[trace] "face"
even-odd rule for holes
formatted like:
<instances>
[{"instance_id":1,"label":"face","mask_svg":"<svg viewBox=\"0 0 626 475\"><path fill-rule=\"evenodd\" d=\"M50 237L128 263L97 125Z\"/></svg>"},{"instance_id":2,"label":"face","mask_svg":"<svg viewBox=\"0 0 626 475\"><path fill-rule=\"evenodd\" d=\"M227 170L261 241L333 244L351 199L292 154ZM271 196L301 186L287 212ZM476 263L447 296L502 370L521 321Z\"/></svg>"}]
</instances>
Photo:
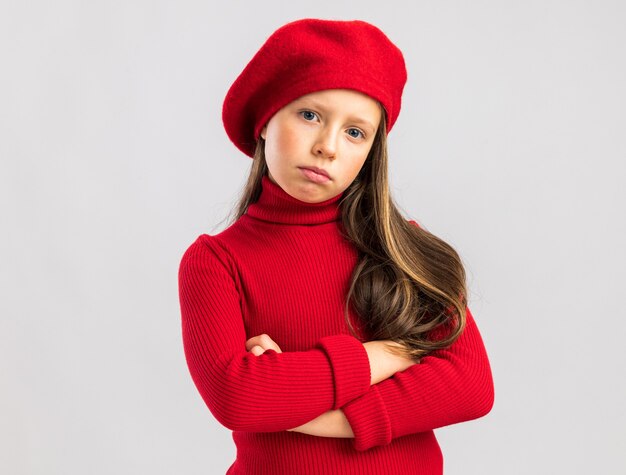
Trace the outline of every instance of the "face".
<instances>
[{"instance_id":1,"label":"face","mask_svg":"<svg viewBox=\"0 0 626 475\"><path fill-rule=\"evenodd\" d=\"M372 146L381 117L382 111L377 101L369 96L353 90L343 89L330 89L304 95L280 109L261 130L261 137L265 139L265 155L271 181L277 184L290 195L302 201L312 203L324 201L341 193L349 186L359 173ZM328 178L306 168L316 168L327 173Z\"/></svg>"}]
</instances>

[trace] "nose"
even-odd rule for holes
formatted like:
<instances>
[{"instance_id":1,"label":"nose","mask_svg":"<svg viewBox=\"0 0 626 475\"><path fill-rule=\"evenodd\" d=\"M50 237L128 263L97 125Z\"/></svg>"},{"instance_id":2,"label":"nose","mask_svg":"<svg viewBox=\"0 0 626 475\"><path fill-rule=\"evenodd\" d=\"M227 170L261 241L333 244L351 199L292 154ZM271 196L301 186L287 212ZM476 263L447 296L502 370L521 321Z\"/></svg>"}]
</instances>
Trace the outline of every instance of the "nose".
<instances>
[{"instance_id":1,"label":"nose","mask_svg":"<svg viewBox=\"0 0 626 475\"><path fill-rule=\"evenodd\" d=\"M329 126L320 131L317 137L313 147L313 152L315 155L330 158L334 158L336 153L337 132L332 130Z\"/></svg>"}]
</instances>

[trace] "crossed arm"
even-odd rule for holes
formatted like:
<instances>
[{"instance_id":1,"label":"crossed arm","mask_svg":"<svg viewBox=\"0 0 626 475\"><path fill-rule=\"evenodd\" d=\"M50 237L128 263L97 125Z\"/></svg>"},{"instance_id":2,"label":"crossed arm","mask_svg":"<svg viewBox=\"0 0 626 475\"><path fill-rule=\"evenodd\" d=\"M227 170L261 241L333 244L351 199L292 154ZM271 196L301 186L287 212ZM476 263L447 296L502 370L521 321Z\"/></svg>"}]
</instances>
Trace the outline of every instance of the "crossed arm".
<instances>
[{"instance_id":1,"label":"crossed arm","mask_svg":"<svg viewBox=\"0 0 626 475\"><path fill-rule=\"evenodd\" d=\"M384 350L386 341L395 344L389 340L362 343L369 359L372 378L369 391L337 406L304 424L287 430L319 436L353 438L355 449L362 451L374 447L384 445L401 436L431 430L445 426L478 418L490 412L494 399L494 387L488 357L478 328L470 310L466 307L468 323L459 338L447 348L435 351L420 359L419 364ZM262 354L265 346L275 344L265 335L265 343L261 343L253 338L249 342L248 350L256 354ZM267 346L275 351L281 351L278 347Z\"/></svg>"},{"instance_id":2,"label":"crossed arm","mask_svg":"<svg viewBox=\"0 0 626 475\"><path fill-rule=\"evenodd\" d=\"M398 372L406 369L416 363L411 359L389 352L387 348L398 344L390 340L369 341L363 344L368 355L371 371L371 384L376 384ZM347 438L354 438L355 436L350 424L342 409L334 409L326 412L305 424L287 430L322 437ZM246 343L246 350L257 356L262 354L270 348L278 353L282 352L278 345L265 333L251 338Z\"/></svg>"},{"instance_id":3,"label":"crossed arm","mask_svg":"<svg viewBox=\"0 0 626 475\"><path fill-rule=\"evenodd\" d=\"M354 433L344 413L341 409L337 409L328 411L305 424L288 430L295 432L300 432L306 434L323 437L346 438L355 438Z\"/></svg>"}]
</instances>

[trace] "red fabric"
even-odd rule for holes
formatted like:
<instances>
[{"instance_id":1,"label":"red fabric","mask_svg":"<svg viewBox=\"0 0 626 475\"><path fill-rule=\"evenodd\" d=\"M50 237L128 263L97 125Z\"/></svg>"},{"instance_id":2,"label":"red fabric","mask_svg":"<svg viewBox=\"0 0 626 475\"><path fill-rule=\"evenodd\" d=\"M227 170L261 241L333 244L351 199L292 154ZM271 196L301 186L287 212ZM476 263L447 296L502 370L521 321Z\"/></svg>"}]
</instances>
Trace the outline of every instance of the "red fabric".
<instances>
[{"instance_id":1,"label":"red fabric","mask_svg":"<svg viewBox=\"0 0 626 475\"><path fill-rule=\"evenodd\" d=\"M360 332L357 339L351 335L343 317L344 301L358 252L340 234L339 195L319 204L300 202L264 176L261 196L235 224L213 236L202 233L188 248L180 261L179 284L183 343L189 370L197 389L214 417L232 432L238 456L229 469L228 474L442 474L443 468L442 454L432 429L476 418L488 413L493 403L493 384L487 355L471 312L464 333L450 348L433 353L408 369L372 386L368 356L361 342L369 341L352 312L349 316ZM343 409L356 438L319 437L286 430L310 421L330 409ZM280 346L282 353L270 350L257 357L245 350L245 340L265 332Z\"/></svg>"},{"instance_id":2,"label":"red fabric","mask_svg":"<svg viewBox=\"0 0 626 475\"><path fill-rule=\"evenodd\" d=\"M391 130L400 112L402 92L407 79L407 71L402 53L378 27L360 20L341 20L301 19L283 25L268 38L233 83L226 95L222 110L223 123L228 136L235 145L248 156L253 157L256 143L262 128L279 109L303 95L321 90L341 88L352 89L366 94L381 102L387 114L387 133Z\"/></svg>"}]
</instances>

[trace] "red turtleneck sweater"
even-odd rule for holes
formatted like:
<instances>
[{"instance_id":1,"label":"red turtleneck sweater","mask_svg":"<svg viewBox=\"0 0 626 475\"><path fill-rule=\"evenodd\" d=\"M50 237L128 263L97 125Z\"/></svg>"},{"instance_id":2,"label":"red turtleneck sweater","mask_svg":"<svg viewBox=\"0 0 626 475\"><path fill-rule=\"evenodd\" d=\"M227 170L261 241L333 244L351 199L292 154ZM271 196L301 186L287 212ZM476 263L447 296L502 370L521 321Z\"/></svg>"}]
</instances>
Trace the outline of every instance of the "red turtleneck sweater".
<instances>
[{"instance_id":1,"label":"red turtleneck sweater","mask_svg":"<svg viewBox=\"0 0 626 475\"><path fill-rule=\"evenodd\" d=\"M339 234L341 194L320 203L308 203L295 199L263 175L261 196L234 224L216 235L201 234L184 253L179 267L179 290L185 355L193 381L213 416L232 432L238 455L226 474L264 475L297 474L442 474L443 466L442 454L432 429L481 417L491 410L494 395L491 371L483 342L468 308L466 330L449 349L435 351L414 366L372 386L368 356L362 344L368 340L354 315L350 314L360 338L352 337L344 320L344 300L358 251ZM342 409L356 437L352 438L321 437L289 431L332 409ZM265 332L280 346L282 353L269 350L258 356L246 351L245 340Z\"/></svg>"}]
</instances>

